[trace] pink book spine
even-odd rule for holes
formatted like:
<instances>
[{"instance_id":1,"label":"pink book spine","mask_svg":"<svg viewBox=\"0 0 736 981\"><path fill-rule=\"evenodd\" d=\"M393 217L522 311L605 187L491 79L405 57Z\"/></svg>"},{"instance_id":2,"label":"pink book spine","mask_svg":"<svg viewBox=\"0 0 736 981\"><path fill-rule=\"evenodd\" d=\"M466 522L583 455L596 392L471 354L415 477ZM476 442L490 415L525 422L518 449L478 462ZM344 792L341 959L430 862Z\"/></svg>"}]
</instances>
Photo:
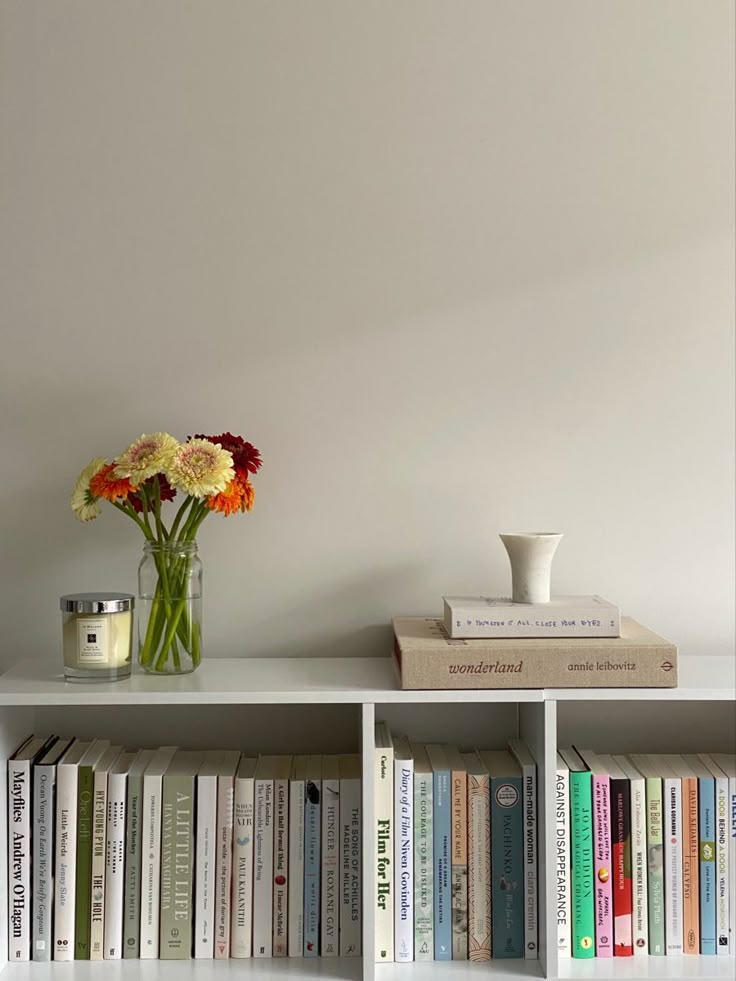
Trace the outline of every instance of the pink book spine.
<instances>
[{"instance_id":1,"label":"pink book spine","mask_svg":"<svg viewBox=\"0 0 736 981\"><path fill-rule=\"evenodd\" d=\"M593 805L594 863L594 901L596 957L613 957L613 929L612 906L610 809L610 778L606 775L592 775Z\"/></svg>"}]
</instances>

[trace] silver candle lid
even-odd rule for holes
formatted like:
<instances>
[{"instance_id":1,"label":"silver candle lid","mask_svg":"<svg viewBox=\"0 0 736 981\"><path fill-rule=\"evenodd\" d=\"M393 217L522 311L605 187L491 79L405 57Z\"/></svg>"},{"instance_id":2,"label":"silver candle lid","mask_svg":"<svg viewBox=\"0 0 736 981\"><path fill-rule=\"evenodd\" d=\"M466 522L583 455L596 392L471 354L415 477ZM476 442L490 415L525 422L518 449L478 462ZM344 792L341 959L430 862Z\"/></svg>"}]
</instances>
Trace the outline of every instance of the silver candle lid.
<instances>
[{"instance_id":1,"label":"silver candle lid","mask_svg":"<svg viewBox=\"0 0 736 981\"><path fill-rule=\"evenodd\" d=\"M60 603L61 611L67 613L90 614L115 613L130 611L134 608L134 596L128 593L108 592L88 592L84 593L69 594L61 597Z\"/></svg>"}]
</instances>

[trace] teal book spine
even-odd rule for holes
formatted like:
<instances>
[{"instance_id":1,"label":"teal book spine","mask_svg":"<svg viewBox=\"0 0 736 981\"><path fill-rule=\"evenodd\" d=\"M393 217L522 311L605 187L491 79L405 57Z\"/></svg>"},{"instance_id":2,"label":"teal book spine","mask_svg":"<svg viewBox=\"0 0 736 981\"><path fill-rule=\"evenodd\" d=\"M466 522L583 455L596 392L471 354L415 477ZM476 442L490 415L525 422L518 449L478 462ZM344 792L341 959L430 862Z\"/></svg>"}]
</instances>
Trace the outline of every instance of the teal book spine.
<instances>
[{"instance_id":1,"label":"teal book spine","mask_svg":"<svg viewBox=\"0 0 736 981\"><path fill-rule=\"evenodd\" d=\"M452 960L451 865L451 802L450 771L438 770L433 773L433 828L434 850L434 952L435 960Z\"/></svg>"},{"instance_id":2,"label":"teal book spine","mask_svg":"<svg viewBox=\"0 0 736 981\"><path fill-rule=\"evenodd\" d=\"M699 776L698 783L699 866L700 886L700 954L714 955L717 953L716 938L716 913L717 899L716 895L715 830L715 783L713 778Z\"/></svg>"},{"instance_id":3,"label":"teal book spine","mask_svg":"<svg viewBox=\"0 0 736 981\"><path fill-rule=\"evenodd\" d=\"M92 766L85 765L78 767L77 837L77 868L75 892L75 959L90 960L91 874L92 854L93 792L94 772Z\"/></svg>"},{"instance_id":4,"label":"teal book spine","mask_svg":"<svg viewBox=\"0 0 736 981\"><path fill-rule=\"evenodd\" d=\"M492 957L496 959L524 958L524 923L525 919L522 776L514 777L492 777L490 787L491 809L491 869Z\"/></svg>"},{"instance_id":5,"label":"teal book spine","mask_svg":"<svg viewBox=\"0 0 736 981\"><path fill-rule=\"evenodd\" d=\"M415 960L430 960L434 957L433 894L433 776L430 772L415 773L414 784L414 946Z\"/></svg>"},{"instance_id":6,"label":"teal book spine","mask_svg":"<svg viewBox=\"0 0 736 981\"><path fill-rule=\"evenodd\" d=\"M595 956L594 917L593 834L592 803L592 776L590 772L570 770L570 799L572 850L572 928L573 958L591 958Z\"/></svg>"}]
</instances>

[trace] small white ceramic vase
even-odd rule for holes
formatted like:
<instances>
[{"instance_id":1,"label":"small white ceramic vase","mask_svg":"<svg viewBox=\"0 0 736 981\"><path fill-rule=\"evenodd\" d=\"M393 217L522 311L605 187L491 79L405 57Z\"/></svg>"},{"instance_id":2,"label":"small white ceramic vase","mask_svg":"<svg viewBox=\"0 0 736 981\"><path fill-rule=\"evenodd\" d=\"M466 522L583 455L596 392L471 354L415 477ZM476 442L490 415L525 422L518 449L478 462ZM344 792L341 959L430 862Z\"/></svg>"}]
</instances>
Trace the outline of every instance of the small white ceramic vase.
<instances>
[{"instance_id":1,"label":"small white ceramic vase","mask_svg":"<svg viewBox=\"0 0 736 981\"><path fill-rule=\"evenodd\" d=\"M550 601L551 564L556 550L562 537L561 533L540 533L503 534L499 536L503 542L509 557L512 573L512 598L514 603L545 603Z\"/></svg>"}]
</instances>

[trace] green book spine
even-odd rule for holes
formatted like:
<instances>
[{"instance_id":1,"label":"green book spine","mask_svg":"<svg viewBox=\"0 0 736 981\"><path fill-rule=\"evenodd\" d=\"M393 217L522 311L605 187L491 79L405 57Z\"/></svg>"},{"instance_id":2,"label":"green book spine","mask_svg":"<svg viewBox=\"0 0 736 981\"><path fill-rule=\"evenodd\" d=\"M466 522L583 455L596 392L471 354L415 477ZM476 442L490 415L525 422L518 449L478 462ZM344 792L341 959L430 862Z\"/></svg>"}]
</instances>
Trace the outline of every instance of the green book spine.
<instances>
[{"instance_id":1,"label":"green book spine","mask_svg":"<svg viewBox=\"0 0 736 981\"><path fill-rule=\"evenodd\" d=\"M572 895L573 907L572 926L573 958L591 958L595 956L594 915L593 837L592 814L592 776L590 772L570 770L570 801L572 844Z\"/></svg>"},{"instance_id":2,"label":"green book spine","mask_svg":"<svg viewBox=\"0 0 736 981\"><path fill-rule=\"evenodd\" d=\"M126 829L126 853L125 862L123 958L138 958L140 938L140 903L141 891L140 872L141 866L140 833L141 820L140 809L143 781L143 773L129 775L127 782Z\"/></svg>"},{"instance_id":3,"label":"green book spine","mask_svg":"<svg viewBox=\"0 0 736 981\"><path fill-rule=\"evenodd\" d=\"M193 885L194 775L173 774L164 776L162 804L161 865L160 929L160 959L190 959L192 954L192 905Z\"/></svg>"},{"instance_id":4,"label":"green book spine","mask_svg":"<svg viewBox=\"0 0 736 981\"><path fill-rule=\"evenodd\" d=\"M92 857L93 792L94 772L92 766L79 766L78 772L77 853L77 865L75 895L75 959L90 960L91 873Z\"/></svg>"},{"instance_id":5,"label":"green book spine","mask_svg":"<svg viewBox=\"0 0 736 981\"><path fill-rule=\"evenodd\" d=\"M522 777L491 777L490 790L491 812L491 874L492 888L491 913L492 935L492 955L494 959L524 957L524 916L523 817Z\"/></svg>"},{"instance_id":6,"label":"green book spine","mask_svg":"<svg viewBox=\"0 0 736 981\"><path fill-rule=\"evenodd\" d=\"M646 778L647 820L647 849L648 859L647 864L649 948L650 955L664 956L666 952L665 939L665 910L663 864L663 816L662 781L658 778Z\"/></svg>"}]
</instances>

